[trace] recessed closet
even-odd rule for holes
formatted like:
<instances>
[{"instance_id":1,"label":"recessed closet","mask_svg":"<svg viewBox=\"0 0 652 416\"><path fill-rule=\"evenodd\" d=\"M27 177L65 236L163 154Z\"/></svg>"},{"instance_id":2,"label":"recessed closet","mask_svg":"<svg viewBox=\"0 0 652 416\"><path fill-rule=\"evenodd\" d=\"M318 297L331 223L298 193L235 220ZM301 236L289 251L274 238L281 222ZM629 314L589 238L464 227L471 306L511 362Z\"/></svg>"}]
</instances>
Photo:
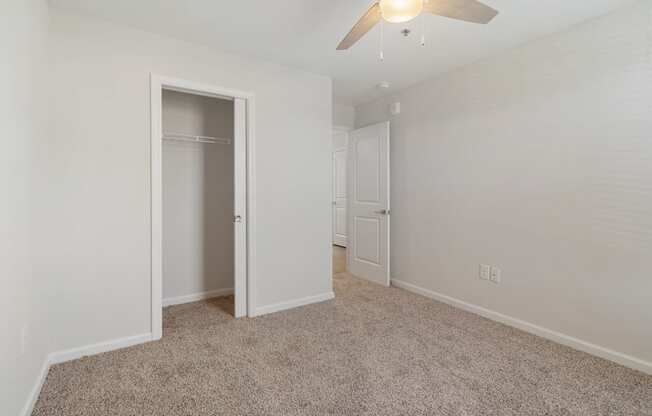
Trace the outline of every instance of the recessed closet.
<instances>
[{"instance_id":1,"label":"recessed closet","mask_svg":"<svg viewBox=\"0 0 652 416\"><path fill-rule=\"evenodd\" d=\"M162 119L162 284L164 306L233 294L234 287L234 100L224 99L170 90L163 90L161 111Z\"/></svg>"}]
</instances>

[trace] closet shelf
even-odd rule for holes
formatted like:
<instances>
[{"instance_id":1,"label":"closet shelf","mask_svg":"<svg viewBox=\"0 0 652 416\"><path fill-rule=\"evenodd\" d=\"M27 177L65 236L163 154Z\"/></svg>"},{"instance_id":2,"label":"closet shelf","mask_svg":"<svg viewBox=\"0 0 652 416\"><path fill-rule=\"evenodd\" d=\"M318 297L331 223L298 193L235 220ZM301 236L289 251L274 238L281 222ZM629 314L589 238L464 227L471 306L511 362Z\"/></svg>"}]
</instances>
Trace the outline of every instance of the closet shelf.
<instances>
[{"instance_id":1,"label":"closet shelf","mask_svg":"<svg viewBox=\"0 0 652 416\"><path fill-rule=\"evenodd\" d=\"M162 137L163 140L167 140L189 142L197 143L214 144L218 144L229 145L232 143L231 139L211 137L209 136L201 136L191 135L176 133L165 133Z\"/></svg>"}]
</instances>

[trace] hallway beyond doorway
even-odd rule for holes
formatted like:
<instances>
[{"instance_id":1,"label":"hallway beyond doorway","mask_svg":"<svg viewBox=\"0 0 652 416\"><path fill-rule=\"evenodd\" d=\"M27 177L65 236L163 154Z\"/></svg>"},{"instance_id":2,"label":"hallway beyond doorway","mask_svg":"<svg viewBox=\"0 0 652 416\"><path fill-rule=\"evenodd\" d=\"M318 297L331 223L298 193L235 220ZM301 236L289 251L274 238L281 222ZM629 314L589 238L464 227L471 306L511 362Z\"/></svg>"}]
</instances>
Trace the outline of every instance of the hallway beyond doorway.
<instances>
[{"instance_id":1,"label":"hallway beyond doorway","mask_svg":"<svg viewBox=\"0 0 652 416\"><path fill-rule=\"evenodd\" d=\"M333 275L340 273L346 272L346 248L341 246L333 245Z\"/></svg>"}]
</instances>

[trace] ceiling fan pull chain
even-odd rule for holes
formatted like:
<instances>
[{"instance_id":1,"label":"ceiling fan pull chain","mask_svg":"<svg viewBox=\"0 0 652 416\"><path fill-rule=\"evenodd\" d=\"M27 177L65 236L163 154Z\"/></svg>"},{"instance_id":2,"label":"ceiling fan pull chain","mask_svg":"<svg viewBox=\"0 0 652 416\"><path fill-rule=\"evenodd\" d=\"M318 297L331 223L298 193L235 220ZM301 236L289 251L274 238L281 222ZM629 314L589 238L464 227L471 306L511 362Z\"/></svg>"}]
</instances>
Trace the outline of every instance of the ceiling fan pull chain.
<instances>
[{"instance_id":1,"label":"ceiling fan pull chain","mask_svg":"<svg viewBox=\"0 0 652 416\"><path fill-rule=\"evenodd\" d=\"M419 18L420 19L421 29L421 45L423 48L426 44L425 24L425 17L423 13ZM427 0L426 0L426 4L427 2Z\"/></svg>"}]
</instances>

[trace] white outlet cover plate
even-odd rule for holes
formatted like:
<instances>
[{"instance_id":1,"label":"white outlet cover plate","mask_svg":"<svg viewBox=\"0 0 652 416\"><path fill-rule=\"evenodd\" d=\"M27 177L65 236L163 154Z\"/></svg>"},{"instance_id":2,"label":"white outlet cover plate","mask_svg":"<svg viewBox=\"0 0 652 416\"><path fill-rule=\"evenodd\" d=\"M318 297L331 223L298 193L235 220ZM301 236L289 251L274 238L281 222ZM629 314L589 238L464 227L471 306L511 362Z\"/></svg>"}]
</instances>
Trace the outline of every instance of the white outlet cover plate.
<instances>
[{"instance_id":1,"label":"white outlet cover plate","mask_svg":"<svg viewBox=\"0 0 652 416\"><path fill-rule=\"evenodd\" d=\"M490 280L491 272L491 266L483 264L480 265L479 273L480 279L485 280Z\"/></svg>"},{"instance_id":2,"label":"white outlet cover plate","mask_svg":"<svg viewBox=\"0 0 652 416\"><path fill-rule=\"evenodd\" d=\"M500 283L501 281L501 271L499 268L495 267L491 267L491 271L490 280L495 283Z\"/></svg>"}]
</instances>

